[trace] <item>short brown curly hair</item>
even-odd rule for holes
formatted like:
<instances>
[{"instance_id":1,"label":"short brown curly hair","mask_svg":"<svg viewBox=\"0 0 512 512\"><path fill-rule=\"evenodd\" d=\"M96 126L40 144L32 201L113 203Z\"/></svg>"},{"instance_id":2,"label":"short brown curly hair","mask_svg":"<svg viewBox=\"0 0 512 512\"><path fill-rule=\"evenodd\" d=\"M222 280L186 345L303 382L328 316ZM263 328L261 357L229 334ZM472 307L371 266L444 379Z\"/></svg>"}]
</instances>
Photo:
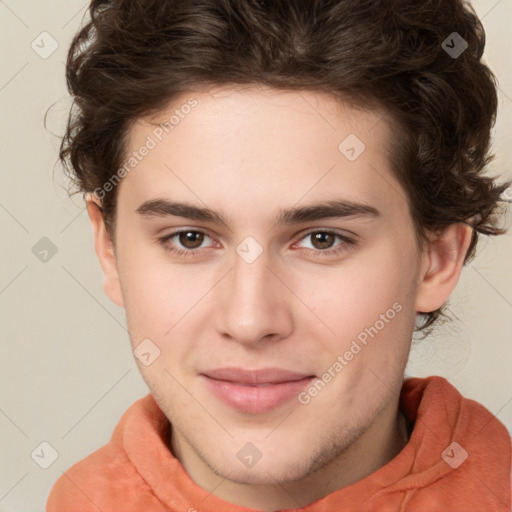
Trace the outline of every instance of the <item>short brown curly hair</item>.
<instances>
[{"instance_id":1,"label":"short brown curly hair","mask_svg":"<svg viewBox=\"0 0 512 512\"><path fill-rule=\"evenodd\" d=\"M391 160L393 171L407 193L420 249L426 245L428 232L437 232L451 223L466 222L473 226L473 236L465 261L474 256L479 234L496 235L506 231L498 226L501 196L510 183L499 184L482 174L493 155L489 154L491 131L495 121L498 100L496 78L481 59L485 44L485 32L471 5L459 0L242 0L92 0L89 9L90 19L75 36L69 50L66 67L67 86L74 100L58 156L68 176L84 195L102 187L114 175L124 159L128 130L137 119L156 114L180 94L210 86L260 84L279 89L321 91L364 108L375 108L385 113L394 125ZM116 187L101 199L105 222L110 237L115 231ZM455 36L468 47L456 58L444 50L443 41L453 45ZM423 314L424 323L417 330L430 328L443 312L443 308Z\"/></svg>"}]
</instances>

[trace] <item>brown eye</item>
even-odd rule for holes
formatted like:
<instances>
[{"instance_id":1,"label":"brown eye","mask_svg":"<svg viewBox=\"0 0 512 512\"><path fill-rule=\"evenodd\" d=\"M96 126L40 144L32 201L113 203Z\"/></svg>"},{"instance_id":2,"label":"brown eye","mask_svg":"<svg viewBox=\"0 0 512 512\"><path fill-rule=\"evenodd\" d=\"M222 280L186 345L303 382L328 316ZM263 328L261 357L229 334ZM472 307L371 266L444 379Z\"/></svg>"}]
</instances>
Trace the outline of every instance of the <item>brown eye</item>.
<instances>
[{"instance_id":1,"label":"brown eye","mask_svg":"<svg viewBox=\"0 0 512 512\"><path fill-rule=\"evenodd\" d=\"M313 242L313 246L317 249L327 249L331 248L335 241L336 235L326 232L316 232L309 235Z\"/></svg>"},{"instance_id":2,"label":"brown eye","mask_svg":"<svg viewBox=\"0 0 512 512\"><path fill-rule=\"evenodd\" d=\"M201 246L203 242L204 238L204 234L200 232L196 231L182 231L178 236L179 243L186 249L195 249Z\"/></svg>"},{"instance_id":3,"label":"brown eye","mask_svg":"<svg viewBox=\"0 0 512 512\"><path fill-rule=\"evenodd\" d=\"M190 229L183 229L183 230L175 232L158 239L158 243L167 251L175 256L182 257L194 258L199 256L203 253L203 249L207 249L207 246L203 246L206 239L212 239L209 235L202 231Z\"/></svg>"},{"instance_id":4,"label":"brown eye","mask_svg":"<svg viewBox=\"0 0 512 512\"><path fill-rule=\"evenodd\" d=\"M352 247L356 246L356 241L343 234L327 230L319 230L317 229L305 234L301 240L305 245L302 246L308 253L312 253L316 256L322 257L323 256L327 257L342 253Z\"/></svg>"}]
</instances>

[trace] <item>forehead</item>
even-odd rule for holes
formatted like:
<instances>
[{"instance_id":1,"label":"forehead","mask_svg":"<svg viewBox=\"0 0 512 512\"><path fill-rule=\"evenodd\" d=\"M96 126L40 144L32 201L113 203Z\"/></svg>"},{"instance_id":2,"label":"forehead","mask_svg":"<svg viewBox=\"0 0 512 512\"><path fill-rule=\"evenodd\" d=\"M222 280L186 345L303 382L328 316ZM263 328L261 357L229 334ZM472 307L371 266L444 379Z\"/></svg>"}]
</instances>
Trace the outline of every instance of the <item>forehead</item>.
<instances>
[{"instance_id":1,"label":"forehead","mask_svg":"<svg viewBox=\"0 0 512 512\"><path fill-rule=\"evenodd\" d=\"M121 183L132 204L171 192L185 199L207 202L215 201L226 208L250 201L254 204L293 204L299 201L345 197L349 199L380 204L398 202L403 193L391 172L388 152L390 128L386 119L380 112L358 109L320 92L306 91L284 91L263 87L228 88L224 87L181 95L154 117L139 120L129 131L127 158L145 146L150 147Z\"/></svg>"},{"instance_id":2,"label":"forehead","mask_svg":"<svg viewBox=\"0 0 512 512\"><path fill-rule=\"evenodd\" d=\"M183 94L174 99L168 106L156 115L138 120L129 132L129 146L134 147L143 141L144 136L160 126L164 131L161 137L171 139L188 132L187 127L196 133L197 144L206 144L212 140L217 144L221 142L225 145L231 141L235 147L246 150L265 146L268 150L287 142L296 150L297 142L311 141L303 150L317 149L321 137L327 146L331 146L347 130L351 130L362 139L372 138L375 146L390 134L385 116L378 110L365 110L318 91L301 91L279 90L260 85L258 86L218 87ZM243 148L239 147L242 138L246 144ZM373 130L378 123L381 129Z\"/></svg>"}]
</instances>

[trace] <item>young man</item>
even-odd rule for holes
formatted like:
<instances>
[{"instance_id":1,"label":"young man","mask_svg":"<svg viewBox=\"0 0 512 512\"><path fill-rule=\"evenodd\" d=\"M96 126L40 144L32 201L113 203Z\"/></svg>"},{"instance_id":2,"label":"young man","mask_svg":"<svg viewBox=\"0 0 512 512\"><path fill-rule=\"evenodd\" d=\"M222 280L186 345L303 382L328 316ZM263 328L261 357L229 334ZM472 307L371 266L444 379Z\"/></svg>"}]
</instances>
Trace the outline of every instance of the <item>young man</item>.
<instances>
[{"instance_id":1,"label":"young man","mask_svg":"<svg viewBox=\"0 0 512 512\"><path fill-rule=\"evenodd\" d=\"M109 443L66 471L55 484L47 501L47 511L239 511L243 510L364 511L510 511L511 445L505 428L484 406L465 398L443 377L403 379L413 331L433 327L457 282L464 263L473 255L479 234L498 234L499 199L506 187L482 175L489 158L489 137L496 110L496 92L491 72L481 61L484 31L470 7L458 1L419 1L277 0L91 1L91 20L73 41L67 65L68 84L76 102L60 154L86 199L107 296L125 309L134 357L151 392L124 413Z\"/></svg>"}]
</instances>

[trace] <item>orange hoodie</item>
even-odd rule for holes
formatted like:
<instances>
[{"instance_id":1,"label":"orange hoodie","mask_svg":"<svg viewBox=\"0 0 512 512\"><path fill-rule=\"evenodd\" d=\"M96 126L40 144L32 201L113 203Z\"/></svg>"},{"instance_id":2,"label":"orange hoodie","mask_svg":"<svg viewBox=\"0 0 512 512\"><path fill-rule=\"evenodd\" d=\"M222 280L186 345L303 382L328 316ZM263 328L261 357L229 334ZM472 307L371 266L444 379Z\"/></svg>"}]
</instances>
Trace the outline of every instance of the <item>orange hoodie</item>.
<instances>
[{"instance_id":1,"label":"orange hoodie","mask_svg":"<svg viewBox=\"0 0 512 512\"><path fill-rule=\"evenodd\" d=\"M286 509L311 512L511 512L511 440L505 426L478 402L464 398L445 378L433 376L426 378L409 378L404 381L400 398L400 409L414 426L408 443L394 459L364 479L330 494L301 509ZM46 506L47 512L246 512L257 510L233 505L215 496L194 483L166 445L169 423L150 393L149 394L133 404L123 415L113 433L110 442L73 466L58 479L50 493Z\"/></svg>"}]
</instances>

